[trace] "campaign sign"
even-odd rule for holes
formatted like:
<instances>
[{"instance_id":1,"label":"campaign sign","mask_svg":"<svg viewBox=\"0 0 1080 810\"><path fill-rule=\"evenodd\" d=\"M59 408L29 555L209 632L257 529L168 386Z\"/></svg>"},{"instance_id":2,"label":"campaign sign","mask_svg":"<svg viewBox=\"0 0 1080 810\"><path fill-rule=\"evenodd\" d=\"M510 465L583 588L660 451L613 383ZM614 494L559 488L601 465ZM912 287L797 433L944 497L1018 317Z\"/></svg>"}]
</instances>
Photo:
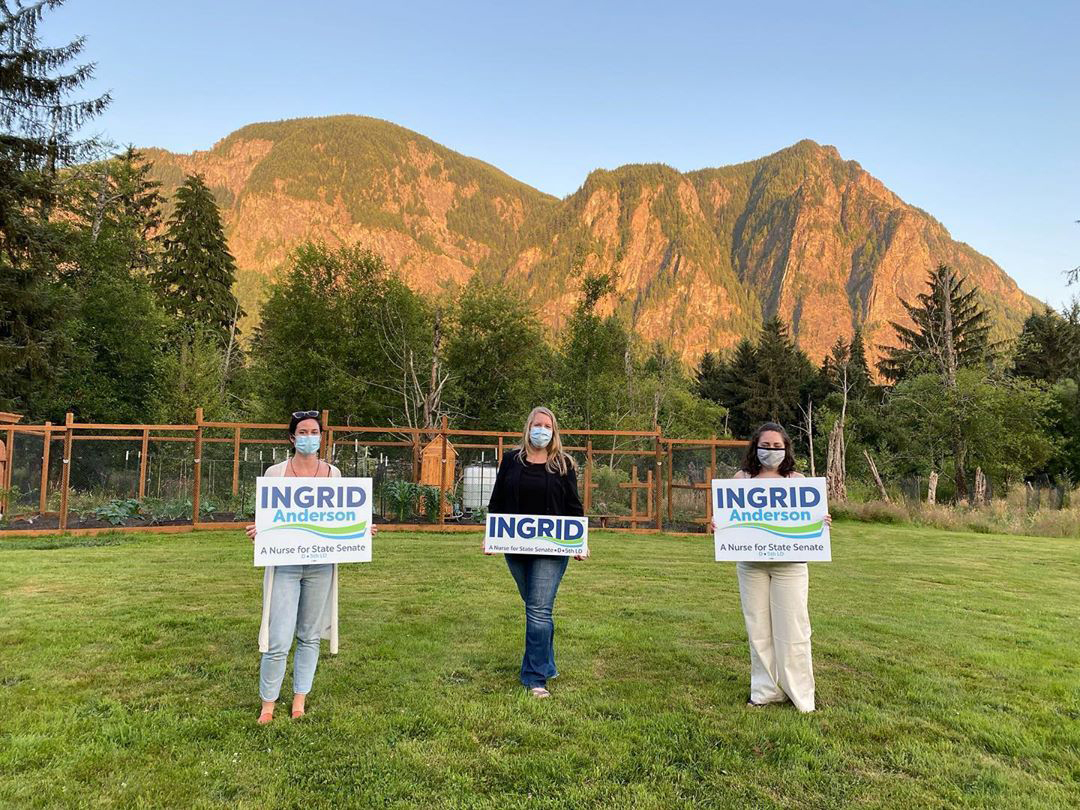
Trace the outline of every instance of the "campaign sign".
<instances>
[{"instance_id":1,"label":"campaign sign","mask_svg":"<svg viewBox=\"0 0 1080 810\"><path fill-rule=\"evenodd\" d=\"M255 566L361 562L371 562L372 478L258 477L256 484L256 497L254 559Z\"/></svg>"},{"instance_id":2,"label":"campaign sign","mask_svg":"<svg viewBox=\"0 0 1080 810\"><path fill-rule=\"evenodd\" d=\"M489 514L487 518L484 545L484 552L575 556L587 554L588 519L584 517L501 514Z\"/></svg>"},{"instance_id":3,"label":"campaign sign","mask_svg":"<svg viewBox=\"0 0 1080 810\"><path fill-rule=\"evenodd\" d=\"M713 479L711 490L714 526L715 561L801 562L814 561L832 561L829 528L823 520L827 513L826 482L824 478L758 478L754 479Z\"/></svg>"}]
</instances>

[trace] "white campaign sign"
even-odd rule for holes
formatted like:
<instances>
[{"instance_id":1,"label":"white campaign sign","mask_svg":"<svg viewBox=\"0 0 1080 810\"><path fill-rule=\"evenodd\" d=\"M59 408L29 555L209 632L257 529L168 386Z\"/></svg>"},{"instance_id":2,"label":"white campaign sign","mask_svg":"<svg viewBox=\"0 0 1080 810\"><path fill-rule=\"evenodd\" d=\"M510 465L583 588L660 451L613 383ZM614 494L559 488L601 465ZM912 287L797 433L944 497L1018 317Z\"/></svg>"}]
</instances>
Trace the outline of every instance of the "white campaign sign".
<instances>
[{"instance_id":1,"label":"white campaign sign","mask_svg":"<svg viewBox=\"0 0 1080 810\"><path fill-rule=\"evenodd\" d=\"M534 554L574 556L588 554L588 519L584 517L503 514L488 514L486 524L484 551L492 553Z\"/></svg>"},{"instance_id":2,"label":"white campaign sign","mask_svg":"<svg viewBox=\"0 0 1080 810\"><path fill-rule=\"evenodd\" d=\"M258 477L256 484L256 496L254 565L261 566L330 563L370 562L372 558L371 530L372 514L372 482L370 478Z\"/></svg>"},{"instance_id":3,"label":"white campaign sign","mask_svg":"<svg viewBox=\"0 0 1080 810\"><path fill-rule=\"evenodd\" d=\"M825 478L757 478L753 479L713 479L711 491L714 531L715 557L717 561L797 562L831 561L831 546L829 528L823 519L828 512Z\"/></svg>"}]
</instances>

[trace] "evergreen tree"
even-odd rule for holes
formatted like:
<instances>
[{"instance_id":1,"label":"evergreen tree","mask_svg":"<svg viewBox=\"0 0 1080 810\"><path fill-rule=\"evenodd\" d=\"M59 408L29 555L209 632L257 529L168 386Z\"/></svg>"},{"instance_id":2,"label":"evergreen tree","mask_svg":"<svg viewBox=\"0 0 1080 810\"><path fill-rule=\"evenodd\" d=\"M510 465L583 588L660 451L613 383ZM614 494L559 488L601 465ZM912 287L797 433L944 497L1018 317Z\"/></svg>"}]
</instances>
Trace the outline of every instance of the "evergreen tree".
<instances>
[{"instance_id":1,"label":"evergreen tree","mask_svg":"<svg viewBox=\"0 0 1080 810\"><path fill-rule=\"evenodd\" d=\"M160 198L156 183L148 178L149 165L131 148L112 159L82 166L66 184L65 203L76 226L70 234L70 254L63 277L67 287L75 293L70 324L74 358L58 386L60 394L50 412L56 417L69 408L85 421L128 422L153 421L153 400L160 378L166 321L146 272L153 260L151 232L160 222Z\"/></svg>"},{"instance_id":2,"label":"evergreen tree","mask_svg":"<svg viewBox=\"0 0 1080 810\"><path fill-rule=\"evenodd\" d=\"M979 301L977 288L968 286L966 280L944 263L928 274L927 291L918 295L915 303L900 301L915 324L910 327L896 322L892 322L899 345L884 348L885 356L877 365L887 381L894 382L919 373L934 372L954 378L957 369L984 365L994 358L997 348L989 343L990 320L988 312Z\"/></svg>"},{"instance_id":3,"label":"evergreen tree","mask_svg":"<svg viewBox=\"0 0 1080 810\"><path fill-rule=\"evenodd\" d=\"M163 240L164 250L160 268L154 278L167 311L181 319L185 328L190 331L197 325L202 325L218 336L223 344L228 343L236 321L243 315L233 292L236 270L234 259L228 249L217 204L200 174L193 174L177 189L175 210Z\"/></svg>"},{"instance_id":4,"label":"evergreen tree","mask_svg":"<svg viewBox=\"0 0 1080 810\"><path fill-rule=\"evenodd\" d=\"M751 426L767 421L773 421L790 425L798 419L802 387L814 375L814 369L806 355L796 347L785 324L778 318L772 318L764 324L755 349L756 373L749 381L749 396L742 407Z\"/></svg>"},{"instance_id":5,"label":"evergreen tree","mask_svg":"<svg viewBox=\"0 0 1080 810\"><path fill-rule=\"evenodd\" d=\"M1019 337L1013 368L1014 375L1052 383L1068 378L1080 380L1080 303L1076 303L1062 315L1049 308L1042 313L1034 313L1027 318Z\"/></svg>"},{"instance_id":6,"label":"evergreen tree","mask_svg":"<svg viewBox=\"0 0 1080 810\"><path fill-rule=\"evenodd\" d=\"M706 351L702 356L694 373L695 383L695 393L704 399L717 403L721 402L720 386L724 365L723 361L713 351Z\"/></svg>"},{"instance_id":7,"label":"evergreen tree","mask_svg":"<svg viewBox=\"0 0 1080 810\"><path fill-rule=\"evenodd\" d=\"M747 338L743 338L735 347L731 360L724 364L719 375L718 393L719 397L717 401L728 409L729 420L728 425L729 432L735 437L749 437L756 426L753 422L755 415L748 412L748 403L753 395L759 370L757 354L753 343Z\"/></svg>"},{"instance_id":8,"label":"evergreen tree","mask_svg":"<svg viewBox=\"0 0 1080 810\"><path fill-rule=\"evenodd\" d=\"M872 384L861 329L856 329L850 342L846 342L840 337L823 360L821 375L826 381L828 390L840 390L845 371L849 399L857 401L864 399Z\"/></svg>"},{"instance_id":9,"label":"evergreen tree","mask_svg":"<svg viewBox=\"0 0 1080 810\"><path fill-rule=\"evenodd\" d=\"M71 341L63 325L71 299L57 283L57 269L64 259L69 224L49 220L58 194L58 169L86 158L96 144L75 139L75 133L109 104L108 94L87 101L70 98L93 76L93 64L72 65L84 49L83 37L53 49L40 44L37 28L46 10L57 8L62 0L49 0L24 7L0 0L0 157L0 407L40 416L39 399L61 376Z\"/></svg>"},{"instance_id":10,"label":"evergreen tree","mask_svg":"<svg viewBox=\"0 0 1080 810\"><path fill-rule=\"evenodd\" d=\"M965 289L966 281L943 263L928 275L928 292L919 294L917 305L901 301L915 323L914 329L893 322L901 346L885 348L886 356L879 363L879 368L888 380L896 381L927 373L938 375L951 396L960 396L956 379L960 369L986 367L998 348L989 344L989 317L987 311L979 304L977 288ZM957 500L965 501L968 493L967 470L968 445L965 433L958 424L952 435L953 470Z\"/></svg>"}]
</instances>

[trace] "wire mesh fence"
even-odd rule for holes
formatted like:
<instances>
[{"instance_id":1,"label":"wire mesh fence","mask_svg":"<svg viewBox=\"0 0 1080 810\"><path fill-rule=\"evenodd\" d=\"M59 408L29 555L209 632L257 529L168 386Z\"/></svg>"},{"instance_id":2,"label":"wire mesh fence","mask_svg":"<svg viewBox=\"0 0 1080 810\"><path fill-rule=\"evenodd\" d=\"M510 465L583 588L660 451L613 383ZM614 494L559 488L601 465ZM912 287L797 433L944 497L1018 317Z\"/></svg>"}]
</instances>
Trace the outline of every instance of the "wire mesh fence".
<instances>
[{"instance_id":1,"label":"wire mesh fence","mask_svg":"<svg viewBox=\"0 0 1080 810\"><path fill-rule=\"evenodd\" d=\"M189 425L133 425L76 423L71 416L63 425L5 425L8 455L5 478L0 478L0 502L4 522L0 530L93 528L112 526L243 524L253 517L256 479L270 466L289 457L290 446L284 424L207 422L200 415ZM518 443L520 434L492 431L398 428L329 425L325 431L321 455L348 476L372 477L375 518L382 524L481 524L501 457ZM744 442L719 439L679 440L666 438L658 431L564 431L564 446L576 462L579 490L587 513L599 527L641 529L702 529L709 519L708 480L733 473Z\"/></svg>"}]
</instances>

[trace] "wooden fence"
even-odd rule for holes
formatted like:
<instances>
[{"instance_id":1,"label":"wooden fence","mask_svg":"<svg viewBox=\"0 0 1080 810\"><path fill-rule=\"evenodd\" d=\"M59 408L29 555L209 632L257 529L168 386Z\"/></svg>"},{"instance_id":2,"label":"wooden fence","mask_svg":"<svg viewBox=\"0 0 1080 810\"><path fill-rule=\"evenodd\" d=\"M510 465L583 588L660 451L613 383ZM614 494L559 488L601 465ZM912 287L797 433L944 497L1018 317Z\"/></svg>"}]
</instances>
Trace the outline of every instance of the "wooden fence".
<instances>
[{"instance_id":1,"label":"wooden fence","mask_svg":"<svg viewBox=\"0 0 1080 810\"><path fill-rule=\"evenodd\" d=\"M565 450L584 455L585 463L579 477L586 514L600 527L663 530L665 512L670 525L674 520L674 501L678 490L707 491L718 467L717 450L738 451L745 447L745 441L713 438L694 439L666 438L658 427L652 431L562 430ZM37 514L58 514L60 531L68 530L73 444L87 441L118 441L138 443L139 466L136 491L140 500L147 496L148 450L151 442L184 442L192 446L191 525L197 528L231 527L237 524L200 521L203 490L203 454L210 445L232 445L232 495L239 492L241 450L252 445L283 445L287 424L205 421L199 408L192 424L118 424L78 423L69 412L62 426L47 422L41 425L11 424L0 426L0 432L6 432L8 457L0 485L2 499L11 491L15 464L15 437L21 434L39 436L43 439ZM402 448L412 454L413 481L419 481L422 447L434 440L440 442L442 471L439 480L439 503L444 503L448 487L455 486L446 476L448 442L457 450L490 450L501 460L504 449L515 446L521 434L513 432L449 429L445 418L438 429L331 425L329 412L323 410L322 421L326 427L320 454L325 460L335 458L339 446L359 443L366 447ZM620 489L629 490L630 514L606 514L594 509L594 472L599 458L612 465L616 457L637 456L647 468L642 480L637 462L631 465L629 481L619 483ZM686 481L676 480L674 470L676 454L689 450L709 454L708 466ZM58 441L62 455L58 512L48 513L50 458ZM691 518L694 523L706 525L711 518L711 501L706 495L704 514ZM252 431L276 431L280 438L249 436ZM447 516L440 508L436 524L446 526ZM176 527L141 527L174 531ZM0 530L0 536L17 532Z\"/></svg>"}]
</instances>

